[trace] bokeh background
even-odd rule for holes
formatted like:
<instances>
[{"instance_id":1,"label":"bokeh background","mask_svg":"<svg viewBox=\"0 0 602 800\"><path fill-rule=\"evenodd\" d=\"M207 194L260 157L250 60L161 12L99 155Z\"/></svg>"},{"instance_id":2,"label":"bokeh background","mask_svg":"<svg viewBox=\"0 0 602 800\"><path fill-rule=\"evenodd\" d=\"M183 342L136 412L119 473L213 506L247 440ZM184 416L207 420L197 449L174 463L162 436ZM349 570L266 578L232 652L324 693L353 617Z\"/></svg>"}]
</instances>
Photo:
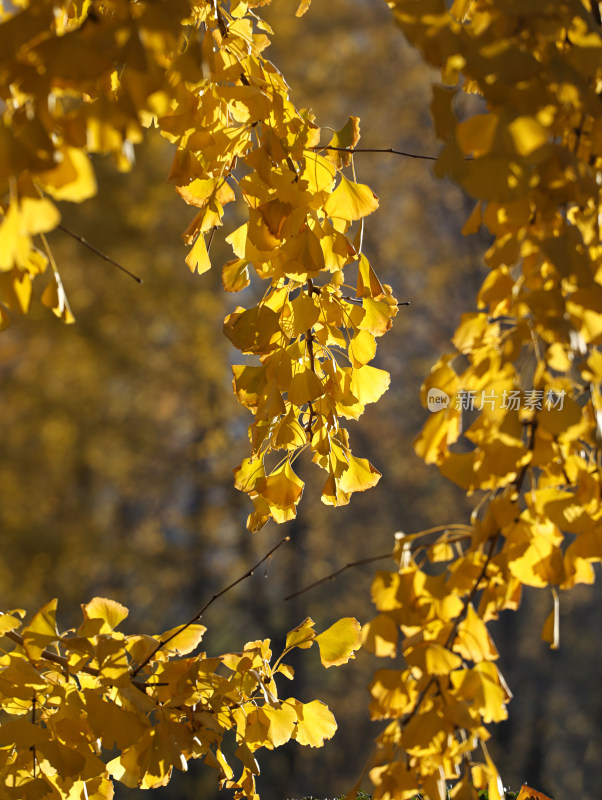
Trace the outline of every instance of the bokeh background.
<instances>
[{"instance_id":1,"label":"bokeh background","mask_svg":"<svg viewBox=\"0 0 602 800\"><path fill-rule=\"evenodd\" d=\"M401 307L392 331L380 341L376 365L392 373L391 390L356 423L349 424L355 453L369 458L384 474L378 486L339 510L319 503L319 476L306 463L301 472L307 483L297 521L252 535L244 529L249 502L232 488L232 470L247 453L246 429L251 419L233 397L229 365L240 358L221 333L223 317L238 303L249 306L249 296L223 293L219 268L230 256L219 230L211 246L215 269L201 277L189 274L180 237L191 213L165 181L173 155L169 145L153 132L136 153L137 167L127 176L99 160L99 195L93 202L62 208L65 224L144 279L140 286L59 231L50 240L77 323L65 327L39 304L0 336L0 530L0 607L34 609L57 596L62 629L78 622L80 604L97 595L112 597L131 608L125 631L157 633L191 616L214 592L244 572L287 532L293 539L253 576L212 606L205 617L207 652L238 651L247 640L270 637L277 652L287 631L309 615L323 628L342 616L372 617L369 586L376 568L390 569L392 561L362 566L288 602L282 598L350 562L391 551L394 531L414 532L437 524L466 520L474 503L414 456L411 443L428 413L420 406L420 386L465 311L471 309L484 272L481 255L488 242L484 234L465 239L458 233L472 205L457 188L434 179L430 162L383 154L357 155L356 175L378 193L382 207L365 224L365 251L381 277L409 307ZM518 614L506 614L493 628L504 673L514 693L509 720L494 731L492 750L507 786L518 789L523 780L557 798L602 798L602 630L599 587L582 587L561 598L561 650L552 653L538 636L552 600L545 592L528 593ZM294 0L279 0L262 11L275 30L271 56L292 87L295 104L313 109L320 125L341 128L350 114L361 117L362 145L430 154L438 152L429 117L430 85L437 77L404 42L382 0L315 0L308 14L297 20ZM293 743L263 758L259 787L263 800L340 796L353 784L369 751L377 726L368 720L366 684L379 663L363 652L346 667L324 672L313 650L293 660L297 673L291 693L305 701L317 696L328 702L339 722L338 735L321 750L304 749ZM177 775L159 795L167 800L218 797L214 771L192 763L189 775ZM131 799L139 793L119 787L117 797ZM226 232L237 225L236 210L226 221Z\"/></svg>"}]
</instances>

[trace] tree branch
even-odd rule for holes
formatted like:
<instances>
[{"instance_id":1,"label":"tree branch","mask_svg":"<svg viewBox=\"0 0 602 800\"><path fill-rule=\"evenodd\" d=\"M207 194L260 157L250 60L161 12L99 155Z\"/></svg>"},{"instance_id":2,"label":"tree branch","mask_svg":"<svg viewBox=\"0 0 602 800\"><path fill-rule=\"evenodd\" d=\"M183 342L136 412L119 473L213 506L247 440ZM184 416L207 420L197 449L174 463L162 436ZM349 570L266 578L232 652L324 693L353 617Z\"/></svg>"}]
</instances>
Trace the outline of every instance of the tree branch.
<instances>
[{"instance_id":1,"label":"tree branch","mask_svg":"<svg viewBox=\"0 0 602 800\"><path fill-rule=\"evenodd\" d=\"M201 618L204 613L217 599L247 578L253 575L254 571L262 564L271 557L271 555L285 543L290 541L290 536L286 535L275 546L245 573L215 594L205 603L199 611L178 629L167 637L159 641L156 646L146 658L132 671L131 676L133 678L147 665L156 653L173 639Z\"/></svg>"},{"instance_id":2,"label":"tree branch","mask_svg":"<svg viewBox=\"0 0 602 800\"><path fill-rule=\"evenodd\" d=\"M103 260L117 268L129 276L139 284L143 283L142 279L110 257L89 242L82 236L73 232L62 224L59 224L57 227L66 234L86 247L92 252Z\"/></svg>"},{"instance_id":3,"label":"tree branch","mask_svg":"<svg viewBox=\"0 0 602 800\"><path fill-rule=\"evenodd\" d=\"M334 572L293 593L283 598L286 601L290 600L312 589L321 584L332 580L340 574L350 568L393 557L391 551L389 553L382 555L367 558L348 563Z\"/></svg>"},{"instance_id":4,"label":"tree branch","mask_svg":"<svg viewBox=\"0 0 602 800\"><path fill-rule=\"evenodd\" d=\"M359 153L385 153L394 154L411 158L424 160L437 161L439 157L428 155L418 154L402 151L392 148L348 148L332 146L317 145L308 149L315 151L324 150L329 150L350 153L350 154Z\"/></svg>"}]
</instances>

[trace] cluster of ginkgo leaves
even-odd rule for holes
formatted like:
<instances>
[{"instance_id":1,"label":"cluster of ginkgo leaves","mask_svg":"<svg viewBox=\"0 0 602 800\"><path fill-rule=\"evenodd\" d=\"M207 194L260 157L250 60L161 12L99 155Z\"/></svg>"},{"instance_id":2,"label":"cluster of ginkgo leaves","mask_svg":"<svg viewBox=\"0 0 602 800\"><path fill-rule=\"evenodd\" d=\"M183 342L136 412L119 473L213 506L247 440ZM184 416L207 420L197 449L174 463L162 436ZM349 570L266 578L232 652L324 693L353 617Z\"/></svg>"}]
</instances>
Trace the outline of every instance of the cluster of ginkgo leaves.
<instances>
[{"instance_id":1,"label":"cluster of ginkgo leaves","mask_svg":"<svg viewBox=\"0 0 602 800\"><path fill-rule=\"evenodd\" d=\"M552 609L541 636L553 647L558 647L560 591L595 580L594 564L602 562L602 352L602 247L600 237L602 218L602 25L597 1L456 0L449 10L444 0L390 0L389 4L407 37L442 74L442 85L434 85L431 107L437 134L445 142L435 168L440 177L450 176L478 201L463 233L474 233L484 224L494 238L484 258L490 269L478 295L478 311L464 315L452 341L456 349L436 363L423 389L425 405L429 396L444 398L415 441L416 453L468 492L480 492L470 523L398 539L399 571L378 574L371 590L379 614L365 629L366 645L380 656L404 656L402 669L377 671L371 686L373 718L389 720L369 766L377 800L410 800L418 787L431 798L445 798L445 780L456 780L450 797L475 800L477 787L487 787L490 800L503 797L502 783L487 751L485 723L505 719L509 692L495 663L498 656L485 626L503 610L517 610L524 586L548 588ZM480 112L459 118L462 93L481 95ZM483 751L483 762L472 757L477 746Z\"/></svg>"},{"instance_id":2,"label":"cluster of ginkgo leaves","mask_svg":"<svg viewBox=\"0 0 602 800\"><path fill-rule=\"evenodd\" d=\"M258 750L276 748L293 739L299 744L318 748L335 733L337 723L327 706L318 700L303 703L291 697L279 700L277 678L292 680L294 670L282 660L295 648L307 649L317 642L324 667L347 663L362 640L358 622L352 618L341 619L320 635L309 618L287 635L284 652L273 662L269 639L247 643L241 652L211 657L197 651L206 628L198 623L187 623L159 636L123 634L116 629L129 613L125 607L109 599L95 598L82 607L84 620L77 629L60 634L56 626L56 599L48 603L22 628L22 611L0 614L0 634L15 645L0 655L0 797L26 800L38 798L111 800L115 779L129 787L152 788L168 784L174 768L186 771L189 759L201 759L218 772L221 785L232 789L236 798L256 799L255 776L259 773ZM224 754L223 745L227 741L237 760L236 772Z\"/></svg>"},{"instance_id":3,"label":"cluster of ginkgo leaves","mask_svg":"<svg viewBox=\"0 0 602 800\"><path fill-rule=\"evenodd\" d=\"M304 485L293 469L294 460L305 449L327 474L321 500L330 505L346 504L351 494L374 486L381 475L367 460L353 456L340 418L356 418L389 387L389 374L372 366L377 338L387 331L398 308L389 286L381 284L362 251L362 220L377 208L378 200L369 187L356 182L350 156L335 148L354 148L359 138L359 121L353 117L340 132L321 131L309 112L295 108L283 77L261 54L268 44L269 27L253 13L265 0L130 2L126 0L46 0L37 3L21 2L0 11L0 99L4 102L0 134L0 211L0 322L9 324L8 309L27 312L34 278L51 266L51 277L41 300L66 322L73 320L60 275L44 235L61 224L55 201L83 201L97 191L90 154L111 153L121 169L128 169L144 128L154 126L177 147L169 177L182 199L197 210L183 237L192 247L186 259L191 270L202 273L210 268L208 249L228 203L238 200L246 221L227 237L236 257L224 265L222 274L225 291L236 292L250 284L250 272L268 283L261 300L251 308L238 307L225 321L225 334L241 352L257 356L257 362L234 367L234 390L240 402L254 413L250 430L251 454L235 472L236 487L249 494L255 508L247 526L256 531L271 518L279 522L294 518ZM357 277L347 278L343 270L353 264Z\"/></svg>"}]
</instances>

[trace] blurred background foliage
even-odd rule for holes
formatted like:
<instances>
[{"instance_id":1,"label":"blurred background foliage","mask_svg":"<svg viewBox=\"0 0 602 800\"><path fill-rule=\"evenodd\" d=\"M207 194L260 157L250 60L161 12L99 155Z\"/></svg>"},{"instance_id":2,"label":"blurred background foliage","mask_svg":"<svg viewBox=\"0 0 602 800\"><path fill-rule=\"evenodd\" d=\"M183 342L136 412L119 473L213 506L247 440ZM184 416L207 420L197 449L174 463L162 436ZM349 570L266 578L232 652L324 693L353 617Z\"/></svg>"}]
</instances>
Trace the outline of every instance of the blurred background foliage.
<instances>
[{"instance_id":1,"label":"blurred background foliage","mask_svg":"<svg viewBox=\"0 0 602 800\"><path fill-rule=\"evenodd\" d=\"M201 277L189 274L180 237L189 213L166 181L172 156L169 145L151 132L130 175L122 175L105 162L99 163L99 196L81 207L64 206L64 223L144 279L141 287L59 231L50 240L77 323L66 328L38 304L0 337L0 445L1 607L34 610L53 595L59 598L63 628L76 623L80 605L95 595L110 596L131 608L127 631L158 632L185 619L216 591L244 571L286 532L293 538L268 566L210 608L205 648L211 653L239 649L248 639L272 637L276 652L288 630L310 615L324 627L343 615L370 619L369 585L376 568L390 569L391 562L361 567L286 603L282 598L351 561L391 551L394 530L414 531L466 518L473 504L414 455L411 444L426 416L418 398L421 383L456 327L462 311L470 309L484 273L481 255L487 243L485 235L465 239L458 233L470 209L460 190L433 178L429 162L380 153L355 156L357 178L377 191L382 207L367 221L363 247L382 278L409 307L402 307L391 332L380 341L376 364L392 373L392 389L356 423L349 425L359 451L384 473L379 485L339 510L321 505L316 470L301 471L307 485L297 521L252 536L244 528L249 502L232 488L232 470L247 453L247 417L233 397L229 363L238 357L221 333L223 316L248 298L223 293L219 268L230 256L219 230L210 251L216 269ZM581 587L562 600L561 651L551 653L538 637L552 599L539 593L526 597L520 613L505 616L493 629L505 674L515 695L509 720L494 732L493 752L506 783L515 789L524 781L557 797L602 797L600 719L602 715L600 589ZM262 11L275 30L272 58L292 87L295 103L312 109L320 125L341 128L350 114L361 117L362 145L431 154L438 152L429 119L430 84L438 79L404 43L384 4L375 0L316 0L303 19L295 19L296 0L280 0ZM302 749L293 743L264 760L259 786L263 800L305 796L338 796L349 788L368 755L374 726L368 721L366 685L376 665L366 653L340 671L324 672L311 652L296 659L295 697L323 697L338 718L339 734L321 750ZM191 767L192 775L176 777L160 794L167 799L217 796L213 773ZM117 797L129 798L138 793L119 787Z\"/></svg>"}]
</instances>

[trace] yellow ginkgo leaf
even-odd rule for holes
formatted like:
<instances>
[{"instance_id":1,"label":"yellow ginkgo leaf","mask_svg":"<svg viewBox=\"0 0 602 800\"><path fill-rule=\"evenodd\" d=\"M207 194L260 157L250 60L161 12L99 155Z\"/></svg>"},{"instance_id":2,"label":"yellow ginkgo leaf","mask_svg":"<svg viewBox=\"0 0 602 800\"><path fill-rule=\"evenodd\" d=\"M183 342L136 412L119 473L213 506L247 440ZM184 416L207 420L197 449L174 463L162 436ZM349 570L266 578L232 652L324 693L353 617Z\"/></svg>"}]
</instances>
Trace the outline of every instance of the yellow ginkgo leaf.
<instances>
[{"instance_id":1,"label":"yellow ginkgo leaf","mask_svg":"<svg viewBox=\"0 0 602 800\"><path fill-rule=\"evenodd\" d=\"M160 648L164 652L174 652L180 655L184 655L189 653L196 649L200 643L206 630L205 626L198 624L193 624L185 627L179 626L164 633L160 636L154 637L166 643Z\"/></svg>"},{"instance_id":2,"label":"yellow ginkgo leaf","mask_svg":"<svg viewBox=\"0 0 602 800\"><path fill-rule=\"evenodd\" d=\"M351 391L362 405L369 403L375 402L388 390L390 383L390 376L388 372L368 365L353 369L351 381ZM367 331L362 331L362 333L370 335Z\"/></svg>"},{"instance_id":3,"label":"yellow ginkgo leaf","mask_svg":"<svg viewBox=\"0 0 602 800\"><path fill-rule=\"evenodd\" d=\"M308 616L303 622L287 634L285 649L293 647L297 647L301 649L306 649L311 647L316 636L314 629L315 622Z\"/></svg>"},{"instance_id":4,"label":"yellow ginkgo leaf","mask_svg":"<svg viewBox=\"0 0 602 800\"><path fill-rule=\"evenodd\" d=\"M302 494L304 486L304 482L296 475L287 459L283 465L271 473L265 480L261 488L257 487L261 495L269 504L281 509L288 509L295 506L298 502Z\"/></svg>"},{"instance_id":5,"label":"yellow ginkgo leaf","mask_svg":"<svg viewBox=\"0 0 602 800\"><path fill-rule=\"evenodd\" d=\"M352 149L356 146L360 138L360 121L358 117L350 116L344 127L340 130L334 133L329 143L329 147ZM333 150L327 149L327 153L331 156L339 168L342 166L348 166L351 161L351 154Z\"/></svg>"},{"instance_id":6,"label":"yellow ginkgo leaf","mask_svg":"<svg viewBox=\"0 0 602 800\"><path fill-rule=\"evenodd\" d=\"M2 613L0 616L0 636L7 632L17 629L21 625L21 621L16 617L10 614L6 613Z\"/></svg>"},{"instance_id":7,"label":"yellow ginkgo leaf","mask_svg":"<svg viewBox=\"0 0 602 800\"><path fill-rule=\"evenodd\" d=\"M236 292L240 291L250 284L248 266L248 262L243 259L235 259L229 261L223 266L222 273L222 283L226 291L231 292Z\"/></svg>"},{"instance_id":8,"label":"yellow ginkgo leaf","mask_svg":"<svg viewBox=\"0 0 602 800\"><path fill-rule=\"evenodd\" d=\"M23 642L27 655L33 660L39 659L46 648L59 639L59 635L56 625L56 619L57 599L55 598L44 605L35 615L28 626L22 630Z\"/></svg>"},{"instance_id":9,"label":"yellow ginkgo leaf","mask_svg":"<svg viewBox=\"0 0 602 800\"><path fill-rule=\"evenodd\" d=\"M334 191L328 198L324 206L325 213L330 217L351 221L358 220L370 214L378 208L378 198L368 186L352 182L342 175L340 182Z\"/></svg>"},{"instance_id":10,"label":"yellow ginkgo leaf","mask_svg":"<svg viewBox=\"0 0 602 800\"><path fill-rule=\"evenodd\" d=\"M297 725L294 737L299 744L314 747L321 747L326 739L331 739L337 729L337 725L334 716L325 704L318 700L307 703L296 703L295 707L297 712Z\"/></svg>"},{"instance_id":11,"label":"yellow ginkgo leaf","mask_svg":"<svg viewBox=\"0 0 602 800\"><path fill-rule=\"evenodd\" d=\"M342 491L348 494L358 491L363 491L376 485L381 477L381 473L370 464L367 459L360 458L349 455L349 465L338 481L339 486Z\"/></svg>"},{"instance_id":12,"label":"yellow ginkgo leaf","mask_svg":"<svg viewBox=\"0 0 602 800\"><path fill-rule=\"evenodd\" d=\"M354 618L348 617L339 620L315 638L319 646L321 661L324 667L336 666L346 663L355 656L353 654L361 645L362 636L360 623Z\"/></svg>"},{"instance_id":13,"label":"yellow ginkgo leaf","mask_svg":"<svg viewBox=\"0 0 602 800\"><path fill-rule=\"evenodd\" d=\"M294 375L288 388L288 398L290 402L299 407L318 398L325 393L325 387L315 373L310 369L303 369Z\"/></svg>"},{"instance_id":14,"label":"yellow ginkgo leaf","mask_svg":"<svg viewBox=\"0 0 602 800\"><path fill-rule=\"evenodd\" d=\"M202 274L211 268L211 263L203 234L200 232L192 248L184 260L194 274L195 270L198 274Z\"/></svg>"},{"instance_id":15,"label":"yellow ginkgo leaf","mask_svg":"<svg viewBox=\"0 0 602 800\"><path fill-rule=\"evenodd\" d=\"M349 344L349 355L352 361L354 367L360 367L368 363L374 358L376 351L376 343L373 334L366 330L359 330ZM359 397L360 403L373 402L368 400L363 400ZM353 387L352 383L352 390L354 394Z\"/></svg>"},{"instance_id":16,"label":"yellow ginkgo leaf","mask_svg":"<svg viewBox=\"0 0 602 800\"><path fill-rule=\"evenodd\" d=\"M54 272L52 281L46 287L42 295L41 300L42 304L51 309L54 314L66 324L71 324L75 322L75 318L72 314L60 276L58 272Z\"/></svg>"},{"instance_id":17,"label":"yellow ginkgo leaf","mask_svg":"<svg viewBox=\"0 0 602 800\"><path fill-rule=\"evenodd\" d=\"M544 145L548 139L548 135L545 129L534 117L528 116L520 116L515 119L509 124L508 129L513 141L515 149L519 155L527 156L535 150Z\"/></svg>"},{"instance_id":18,"label":"yellow ginkgo leaf","mask_svg":"<svg viewBox=\"0 0 602 800\"><path fill-rule=\"evenodd\" d=\"M301 1L295 13L296 16L299 17L303 16L306 13L310 6L311 0L301 0Z\"/></svg>"},{"instance_id":19,"label":"yellow ginkgo leaf","mask_svg":"<svg viewBox=\"0 0 602 800\"><path fill-rule=\"evenodd\" d=\"M93 600L82 606L83 613L85 619L102 619L104 624L100 630L101 633L110 633L127 617L129 612L127 608L114 600L99 597L95 597Z\"/></svg>"},{"instance_id":20,"label":"yellow ginkgo leaf","mask_svg":"<svg viewBox=\"0 0 602 800\"><path fill-rule=\"evenodd\" d=\"M73 202L80 202L94 196L97 190L95 175L89 158L82 150L72 147L66 147L59 150L57 154L61 159L58 165L53 169L40 173L37 180L45 191L55 199Z\"/></svg>"},{"instance_id":21,"label":"yellow ginkgo leaf","mask_svg":"<svg viewBox=\"0 0 602 800\"><path fill-rule=\"evenodd\" d=\"M274 747L278 747L289 741L295 730L295 724L297 720L297 714L293 705L286 702L277 707L266 705L263 707L263 711L269 721L269 727L267 735L268 742Z\"/></svg>"}]
</instances>

